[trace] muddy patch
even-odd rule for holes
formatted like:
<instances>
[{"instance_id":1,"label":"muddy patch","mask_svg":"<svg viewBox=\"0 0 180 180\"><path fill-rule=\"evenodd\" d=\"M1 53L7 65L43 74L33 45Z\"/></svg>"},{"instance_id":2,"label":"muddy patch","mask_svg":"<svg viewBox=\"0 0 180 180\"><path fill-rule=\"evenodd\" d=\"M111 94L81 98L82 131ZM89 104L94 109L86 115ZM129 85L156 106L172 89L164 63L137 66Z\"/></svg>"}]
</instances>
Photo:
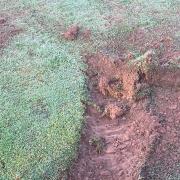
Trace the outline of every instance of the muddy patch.
<instances>
[{"instance_id":1,"label":"muddy patch","mask_svg":"<svg viewBox=\"0 0 180 180\"><path fill-rule=\"evenodd\" d=\"M180 75L180 70L176 70L176 73L166 71L166 74L164 74L167 78L167 82L170 77L171 79L171 85L166 82L165 86L157 87L155 88L156 96L156 103L158 111L158 117L159 121L162 125L162 133L161 131L162 141L158 142L158 146L152 151L147 160L144 169L145 179L154 180L175 179L179 179L179 175L180 173L179 169L180 157L180 143L179 139L180 135L180 98L180 89L178 88L180 84L179 81L177 83L177 79L180 80L180 76L176 77L175 75Z\"/></svg>"},{"instance_id":2,"label":"muddy patch","mask_svg":"<svg viewBox=\"0 0 180 180\"><path fill-rule=\"evenodd\" d=\"M153 64L151 60L152 52L148 52L139 58L143 59L142 63L138 64L127 61L115 60L100 54L86 57L88 66L89 67L87 73L89 80L88 86L92 101L87 104L86 121L85 127L83 131L78 156L69 173L68 180L82 180L86 179L103 180L117 179L128 180L136 180L142 178L146 175L143 170L147 160L160 143L163 130L163 126L159 118L158 110L152 101L155 95L154 93L148 93L152 89L152 82L156 81L157 78L153 76L151 65ZM141 99L137 96L141 93Z\"/></svg>"}]
</instances>

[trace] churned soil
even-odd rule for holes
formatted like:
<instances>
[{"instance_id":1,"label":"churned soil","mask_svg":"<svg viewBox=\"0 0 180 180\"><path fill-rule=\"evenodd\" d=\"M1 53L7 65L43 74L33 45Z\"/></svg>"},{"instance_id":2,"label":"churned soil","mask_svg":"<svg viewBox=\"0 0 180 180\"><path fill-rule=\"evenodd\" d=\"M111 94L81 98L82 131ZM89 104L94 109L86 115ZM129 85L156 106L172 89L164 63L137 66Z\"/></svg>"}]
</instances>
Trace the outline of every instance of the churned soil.
<instances>
[{"instance_id":1,"label":"churned soil","mask_svg":"<svg viewBox=\"0 0 180 180\"><path fill-rule=\"evenodd\" d=\"M156 149L152 152L148 158L144 167L143 172L145 175L145 179L152 180L157 180L174 179L172 180L180 179L180 171L179 167L180 161L180 140L179 142L180 136L180 70L176 70L172 71L166 71L163 75L164 82L159 85L155 86L156 97L156 101L155 108L158 109L159 114L154 113L154 115L159 117L159 121L163 127L162 129L161 140L159 144ZM166 84L165 82L166 79Z\"/></svg>"},{"instance_id":2,"label":"churned soil","mask_svg":"<svg viewBox=\"0 0 180 180\"><path fill-rule=\"evenodd\" d=\"M69 180L118 180L157 179L165 179L162 173L172 166L174 162L179 162L180 158L178 155L179 140L178 142L179 104L180 96L179 92L180 78L180 74L179 70L165 67L159 65L153 66L153 55L152 51L148 51L141 57L143 60L141 65L132 65L131 60L124 61L118 60L114 60L101 54L86 56L86 62L88 66L87 74L89 78L88 86L92 101L87 104L86 119L86 123L82 134L78 156L74 164L69 171ZM151 167L154 167L157 161L163 163L161 173L154 173L152 178L151 171ZM174 154L168 148L171 143L177 148L173 148Z\"/></svg>"}]
</instances>

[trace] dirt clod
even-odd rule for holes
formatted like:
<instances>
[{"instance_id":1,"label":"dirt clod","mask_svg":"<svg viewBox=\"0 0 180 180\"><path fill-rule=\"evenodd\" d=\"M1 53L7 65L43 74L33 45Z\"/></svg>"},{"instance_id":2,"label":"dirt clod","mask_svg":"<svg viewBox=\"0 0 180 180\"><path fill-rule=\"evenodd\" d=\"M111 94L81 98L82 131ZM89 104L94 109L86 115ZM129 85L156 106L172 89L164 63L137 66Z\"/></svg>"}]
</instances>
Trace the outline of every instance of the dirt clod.
<instances>
[{"instance_id":1,"label":"dirt clod","mask_svg":"<svg viewBox=\"0 0 180 180\"><path fill-rule=\"evenodd\" d=\"M63 34L65 39L72 41L76 39L77 39L78 35L80 29L78 25L74 25L74 26L69 27L65 33Z\"/></svg>"},{"instance_id":2,"label":"dirt clod","mask_svg":"<svg viewBox=\"0 0 180 180\"><path fill-rule=\"evenodd\" d=\"M105 115L109 117L110 117L111 120L113 120L123 115L127 110L128 109L126 109L122 106L121 106L116 103L111 103L107 105L106 105L105 109L103 113L103 117Z\"/></svg>"}]
</instances>

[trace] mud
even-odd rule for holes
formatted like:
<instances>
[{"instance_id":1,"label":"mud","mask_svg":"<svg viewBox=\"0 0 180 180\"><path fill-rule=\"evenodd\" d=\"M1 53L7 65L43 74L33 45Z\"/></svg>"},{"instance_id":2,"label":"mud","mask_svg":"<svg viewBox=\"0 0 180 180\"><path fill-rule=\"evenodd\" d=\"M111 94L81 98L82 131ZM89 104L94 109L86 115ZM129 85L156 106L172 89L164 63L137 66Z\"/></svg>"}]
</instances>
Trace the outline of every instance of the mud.
<instances>
[{"instance_id":1,"label":"mud","mask_svg":"<svg viewBox=\"0 0 180 180\"><path fill-rule=\"evenodd\" d=\"M142 59L141 63L137 65L137 63L131 63L131 60L124 61L118 60L114 60L101 54L89 56L86 56L88 66L89 86L88 86L93 103L87 105L86 120L85 127L83 131L79 150L79 154L74 164L70 170L68 180L82 180L86 179L93 180L127 180L148 179L149 177L150 167L154 166L153 162L152 158L161 144L166 133L165 125L166 123L164 112L166 112L165 106L159 100L159 95L166 99L166 95L160 89L167 86L171 89L172 85L176 85L172 87L179 87L179 70L169 72L166 68L153 64L153 53L149 51L137 59ZM95 143L104 145L98 145L101 150L97 152L97 148L90 143L95 136L98 139L103 139L103 143ZM178 111L177 104L173 104L168 111L175 109ZM158 175L156 175L151 179L158 179ZM163 76L161 69L165 69ZM141 94L141 98L137 98L140 92ZM167 139L171 137L173 135L167 135ZM147 165L147 163L151 162L152 159L152 163ZM165 77L166 82L163 81Z\"/></svg>"},{"instance_id":2,"label":"mud","mask_svg":"<svg viewBox=\"0 0 180 180\"><path fill-rule=\"evenodd\" d=\"M180 174L179 168L180 158L180 142L179 140L180 136L179 131L180 133L180 92L179 85L180 85L179 81L177 82L180 78L180 70L176 70L176 72L174 77L172 71L168 72L167 70L165 75L164 73L163 80L166 76L168 82L171 78L171 84L165 84L165 86L157 87L155 88L156 96L156 109L158 109L159 115L158 113L159 122L163 125L162 132L162 139L158 146L153 151L148 158L144 171L145 175L145 179L152 180L178 179L180 178L179 174ZM178 75L177 78L175 75Z\"/></svg>"}]
</instances>

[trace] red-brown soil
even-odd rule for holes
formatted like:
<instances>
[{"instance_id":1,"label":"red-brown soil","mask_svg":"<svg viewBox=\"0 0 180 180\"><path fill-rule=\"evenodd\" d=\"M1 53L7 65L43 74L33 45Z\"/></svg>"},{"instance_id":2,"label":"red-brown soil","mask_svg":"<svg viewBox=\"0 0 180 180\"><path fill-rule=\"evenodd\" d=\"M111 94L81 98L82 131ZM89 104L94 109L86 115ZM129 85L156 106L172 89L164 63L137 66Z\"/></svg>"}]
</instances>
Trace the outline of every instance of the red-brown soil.
<instances>
[{"instance_id":1,"label":"red-brown soil","mask_svg":"<svg viewBox=\"0 0 180 180\"><path fill-rule=\"evenodd\" d=\"M19 29L13 25L8 22L8 18L4 16L1 16L0 14L0 50L4 47L5 47L12 37L19 34L22 30L23 29Z\"/></svg>"},{"instance_id":2,"label":"red-brown soil","mask_svg":"<svg viewBox=\"0 0 180 180\"><path fill-rule=\"evenodd\" d=\"M180 109L180 83L177 84L177 80L172 76L173 72L166 72L167 82L168 80L168 76L171 81L171 86L164 85L166 86L155 87L156 97L156 109L158 109L160 122L163 126L162 137L161 143L159 145L149 157L144 168L144 172L146 175L146 179L151 180L160 180L171 179L175 180L180 178L180 171L179 167L180 161ZM179 69L176 73L178 79L180 79L180 72Z\"/></svg>"},{"instance_id":3,"label":"red-brown soil","mask_svg":"<svg viewBox=\"0 0 180 180\"><path fill-rule=\"evenodd\" d=\"M91 30L86 28L81 29L83 28L81 28L77 25L73 25L69 27L63 34L63 36L66 40L73 41L77 39L79 37L82 39L86 40L90 40L91 34Z\"/></svg>"},{"instance_id":4,"label":"red-brown soil","mask_svg":"<svg viewBox=\"0 0 180 180\"><path fill-rule=\"evenodd\" d=\"M167 26L161 27L163 26L151 29L149 29L137 28L129 34L129 37L127 38L127 42L131 44L138 50L143 53L145 50L153 48L156 52L156 54L160 63L163 64L167 63L168 61L172 61L174 60L180 56L179 46L179 42L174 38L174 32L178 32L178 30L179 28L175 26Z\"/></svg>"},{"instance_id":5,"label":"red-brown soil","mask_svg":"<svg viewBox=\"0 0 180 180\"><path fill-rule=\"evenodd\" d=\"M65 39L72 41L76 39L79 33L79 28L80 30L79 26L75 25L70 27L69 27L65 33L63 34Z\"/></svg>"},{"instance_id":6,"label":"red-brown soil","mask_svg":"<svg viewBox=\"0 0 180 180\"><path fill-rule=\"evenodd\" d=\"M88 86L93 103L87 104L86 121L85 127L83 131L79 150L79 154L76 161L72 167L69 174L69 180L117 180L126 180L149 179L150 168L155 164L158 158L161 163L161 159L166 163L175 161L179 162L180 158L177 153L177 149L179 144L178 139L178 129L179 105L180 95L178 90L180 83L180 71L158 65L153 67L153 55L147 51L141 58L144 58L144 63L139 66L129 65L131 60L127 61L114 60L101 55L86 56L88 67L87 73L89 78L89 84ZM169 143L177 145L174 154L169 155L168 152ZM160 176L160 175L150 178L156 180ZM137 98L140 93L142 98ZM167 150L167 154L162 153ZM93 139L94 144L90 143ZM167 159L166 155L170 156ZM99 140L102 139L103 143Z\"/></svg>"}]
</instances>

